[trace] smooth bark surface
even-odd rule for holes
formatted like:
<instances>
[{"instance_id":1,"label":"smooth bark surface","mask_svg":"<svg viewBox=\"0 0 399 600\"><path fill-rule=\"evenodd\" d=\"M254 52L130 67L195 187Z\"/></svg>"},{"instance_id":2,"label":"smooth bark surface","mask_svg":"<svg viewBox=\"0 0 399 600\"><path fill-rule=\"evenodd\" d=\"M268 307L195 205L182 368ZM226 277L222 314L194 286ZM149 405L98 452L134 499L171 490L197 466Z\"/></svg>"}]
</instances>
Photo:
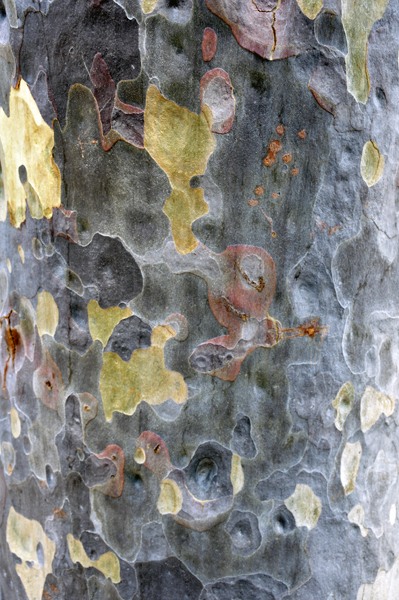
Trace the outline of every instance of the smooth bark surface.
<instances>
[{"instance_id":1,"label":"smooth bark surface","mask_svg":"<svg viewBox=\"0 0 399 600\"><path fill-rule=\"evenodd\" d=\"M399 256L397 221L399 145L399 5L392 0L179 0L0 0L0 600L377 600L397 600L399 587L398 459Z\"/></svg>"}]
</instances>

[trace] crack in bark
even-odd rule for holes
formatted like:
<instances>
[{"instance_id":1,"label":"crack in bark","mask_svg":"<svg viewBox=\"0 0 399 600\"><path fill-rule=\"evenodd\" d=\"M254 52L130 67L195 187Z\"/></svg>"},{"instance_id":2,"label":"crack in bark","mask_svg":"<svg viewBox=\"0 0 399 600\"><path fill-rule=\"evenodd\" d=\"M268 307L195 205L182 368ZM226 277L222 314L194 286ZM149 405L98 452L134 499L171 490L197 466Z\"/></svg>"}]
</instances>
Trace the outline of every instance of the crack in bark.
<instances>
[{"instance_id":1,"label":"crack in bark","mask_svg":"<svg viewBox=\"0 0 399 600\"><path fill-rule=\"evenodd\" d=\"M277 42L277 36L275 27L276 19L276 11L280 8L282 0L278 0L278 2L276 6L270 10L260 10L255 1L256 0L251 0L254 6L258 12L265 13L273 13L273 21L271 25L271 27L273 35L273 43L269 58L269 60L273 60L273 56L276 48Z\"/></svg>"},{"instance_id":2,"label":"crack in bark","mask_svg":"<svg viewBox=\"0 0 399 600\"><path fill-rule=\"evenodd\" d=\"M275 10L271 12L273 12L273 22L271 26L271 27L273 34L273 44L272 49L270 55L270 60L273 60L273 56L276 48L277 40L276 32L275 28L276 16L276 10L279 8L280 4L281 3L279 3Z\"/></svg>"}]
</instances>

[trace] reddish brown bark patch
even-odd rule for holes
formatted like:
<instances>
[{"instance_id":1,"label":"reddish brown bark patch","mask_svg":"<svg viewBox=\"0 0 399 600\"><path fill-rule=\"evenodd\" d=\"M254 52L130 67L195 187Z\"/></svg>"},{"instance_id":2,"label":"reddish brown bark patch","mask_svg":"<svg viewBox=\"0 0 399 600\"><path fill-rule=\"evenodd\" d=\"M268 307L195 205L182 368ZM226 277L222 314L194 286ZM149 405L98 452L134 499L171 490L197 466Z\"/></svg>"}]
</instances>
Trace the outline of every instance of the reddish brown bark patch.
<instances>
[{"instance_id":1,"label":"reddish brown bark patch","mask_svg":"<svg viewBox=\"0 0 399 600\"><path fill-rule=\"evenodd\" d=\"M208 63L214 56L216 52L217 46L217 36L215 32L212 28L207 27L204 31L203 36L202 44L201 44L203 60Z\"/></svg>"},{"instance_id":2,"label":"reddish brown bark patch","mask_svg":"<svg viewBox=\"0 0 399 600\"><path fill-rule=\"evenodd\" d=\"M282 145L280 141L278 140L272 140L270 143L267 156L265 157L263 161L264 165L268 167L272 166L275 162L277 153L281 151L282 149Z\"/></svg>"}]
</instances>

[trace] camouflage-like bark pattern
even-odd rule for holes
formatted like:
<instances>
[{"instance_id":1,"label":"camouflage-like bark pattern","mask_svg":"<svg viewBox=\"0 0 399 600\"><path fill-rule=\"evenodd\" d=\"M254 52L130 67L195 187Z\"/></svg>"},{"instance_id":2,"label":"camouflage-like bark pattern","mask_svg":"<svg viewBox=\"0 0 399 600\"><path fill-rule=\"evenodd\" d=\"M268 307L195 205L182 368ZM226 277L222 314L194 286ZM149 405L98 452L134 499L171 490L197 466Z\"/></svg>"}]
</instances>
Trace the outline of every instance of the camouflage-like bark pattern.
<instances>
[{"instance_id":1,"label":"camouflage-like bark pattern","mask_svg":"<svg viewBox=\"0 0 399 600\"><path fill-rule=\"evenodd\" d=\"M399 153L399 6L390 0L151 0L0 0L0 600L325 600L396 600L399 588L399 465L398 450L399 338L397 197Z\"/></svg>"}]
</instances>

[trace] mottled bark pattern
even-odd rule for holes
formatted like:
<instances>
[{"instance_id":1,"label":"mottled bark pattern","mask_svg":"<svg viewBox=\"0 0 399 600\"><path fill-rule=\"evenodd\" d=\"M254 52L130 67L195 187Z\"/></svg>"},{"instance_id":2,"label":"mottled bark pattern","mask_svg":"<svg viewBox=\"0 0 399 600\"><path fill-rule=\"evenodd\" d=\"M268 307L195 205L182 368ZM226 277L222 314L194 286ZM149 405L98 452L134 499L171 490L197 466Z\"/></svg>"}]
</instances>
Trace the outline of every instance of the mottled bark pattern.
<instances>
[{"instance_id":1,"label":"mottled bark pattern","mask_svg":"<svg viewBox=\"0 0 399 600\"><path fill-rule=\"evenodd\" d=\"M0 600L377 600L397 600L399 592L399 459L398 455L399 325L398 165L399 161L399 4L389 0L0 0Z\"/></svg>"}]
</instances>

